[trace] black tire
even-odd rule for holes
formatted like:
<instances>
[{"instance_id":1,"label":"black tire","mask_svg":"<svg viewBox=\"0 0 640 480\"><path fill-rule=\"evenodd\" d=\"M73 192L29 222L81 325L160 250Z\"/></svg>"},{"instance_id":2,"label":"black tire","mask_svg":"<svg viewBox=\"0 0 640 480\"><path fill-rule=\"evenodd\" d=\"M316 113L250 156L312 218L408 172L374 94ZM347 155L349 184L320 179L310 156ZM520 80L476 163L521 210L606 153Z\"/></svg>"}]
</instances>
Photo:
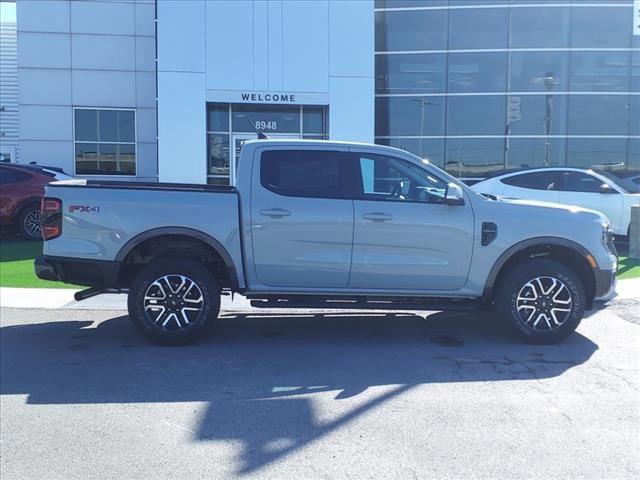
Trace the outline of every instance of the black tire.
<instances>
[{"instance_id":1,"label":"black tire","mask_svg":"<svg viewBox=\"0 0 640 480\"><path fill-rule=\"evenodd\" d=\"M18 216L17 225L18 230L21 236L26 239L32 241L38 241L42 240L40 220L40 205L34 203L22 208ZM37 221L37 226L33 223Z\"/></svg>"},{"instance_id":2,"label":"black tire","mask_svg":"<svg viewBox=\"0 0 640 480\"><path fill-rule=\"evenodd\" d=\"M554 344L560 342L576 330L584 315L586 300L585 291L582 281L571 269L556 261L544 259L531 259L515 265L502 279L496 297L497 312L517 336L528 343L537 344ZM541 292L547 292L544 296Z\"/></svg>"},{"instance_id":3,"label":"black tire","mask_svg":"<svg viewBox=\"0 0 640 480\"><path fill-rule=\"evenodd\" d=\"M213 274L203 266L195 261L184 258L161 258L153 261L139 272L131 283L128 299L128 308L130 319L139 332L153 342L162 345L185 345L193 343L203 337L215 321L219 313L220 305L220 288ZM201 302L196 300L201 297Z\"/></svg>"}]
</instances>

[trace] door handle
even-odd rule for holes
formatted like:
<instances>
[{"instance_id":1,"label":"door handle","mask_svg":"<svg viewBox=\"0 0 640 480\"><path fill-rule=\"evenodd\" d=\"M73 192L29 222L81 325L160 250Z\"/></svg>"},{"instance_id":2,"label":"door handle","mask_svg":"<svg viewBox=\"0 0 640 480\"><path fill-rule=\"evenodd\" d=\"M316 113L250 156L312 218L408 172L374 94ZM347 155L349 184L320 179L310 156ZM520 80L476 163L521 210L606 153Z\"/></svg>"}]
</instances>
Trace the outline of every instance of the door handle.
<instances>
[{"instance_id":1,"label":"door handle","mask_svg":"<svg viewBox=\"0 0 640 480\"><path fill-rule=\"evenodd\" d=\"M279 218L289 216L291 215L291 211L277 208L273 208L275 209L268 209L259 211L261 215L268 216L274 218Z\"/></svg>"},{"instance_id":2,"label":"door handle","mask_svg":"<svg viewBox=\"0 0 640 480\"><path fill-rule=\"evenodd\" d=\"M363 213L362 218L366 220L370 220L376 222L382 222L389 221L393 219L393 215L377 212L364 214Z\"/></svg>"}]
</instances>

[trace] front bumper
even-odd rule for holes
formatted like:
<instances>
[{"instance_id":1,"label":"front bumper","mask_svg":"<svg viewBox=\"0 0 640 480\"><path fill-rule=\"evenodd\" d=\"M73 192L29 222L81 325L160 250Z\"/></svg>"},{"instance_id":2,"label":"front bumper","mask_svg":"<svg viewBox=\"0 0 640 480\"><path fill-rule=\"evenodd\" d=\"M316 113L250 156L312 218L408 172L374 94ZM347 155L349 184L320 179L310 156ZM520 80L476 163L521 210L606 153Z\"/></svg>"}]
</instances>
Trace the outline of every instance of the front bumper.
<instances>
[{"instance_id":1,"label":"front bumper","mask_svg":"<svg viewBox=\"0 0 640 480\"><path fill-rule=\"evenodd\" d=\"M615 297L615 289L617 280L615 271L607 270L601 270L597 269L594 271L595 283L595 301L607 301Z\"/></svg>"},{"instance_id":2,"label":"front bumper","mask_svg":"<svg viewBox=\"0 0 640 480\"><path fill-rule=\"evenodd\" d=\"M75 258L43 256L35 258L34 265L36 276L41 279L51 281L58 281L78 285L82 285L101 288L119 288L118 281L120 266L120 262L99 260L91 260Z\"/></svg>"}]
</instances>

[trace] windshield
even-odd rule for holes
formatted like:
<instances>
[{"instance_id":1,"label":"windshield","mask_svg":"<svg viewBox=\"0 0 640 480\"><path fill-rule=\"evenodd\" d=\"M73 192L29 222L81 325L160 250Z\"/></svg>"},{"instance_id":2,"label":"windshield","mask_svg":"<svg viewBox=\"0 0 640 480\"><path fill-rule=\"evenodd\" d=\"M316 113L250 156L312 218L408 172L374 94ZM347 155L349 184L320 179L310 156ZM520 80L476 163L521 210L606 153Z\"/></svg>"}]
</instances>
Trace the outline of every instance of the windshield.
<instances>
[{"instance_id":1,"label":"windshield","mask_svg":"<svg viewBox=\"0 0 640 480\"><path fill-rule=\"evenodd\" d=\"M640 171L627 170L621 171L599 170L594 170L599 174L604 176L610 179L628 193L633 193L635 194L640 193Z\"/></svg>"}]
</instances>

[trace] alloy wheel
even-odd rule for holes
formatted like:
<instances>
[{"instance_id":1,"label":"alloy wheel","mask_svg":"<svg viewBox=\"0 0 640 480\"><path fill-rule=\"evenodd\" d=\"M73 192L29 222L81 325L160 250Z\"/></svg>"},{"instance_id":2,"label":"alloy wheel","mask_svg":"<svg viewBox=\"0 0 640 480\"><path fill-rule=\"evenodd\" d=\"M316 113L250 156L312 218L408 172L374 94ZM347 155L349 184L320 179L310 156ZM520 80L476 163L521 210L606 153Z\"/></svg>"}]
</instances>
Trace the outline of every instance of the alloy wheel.
<instances>
[{"instance_id":1,"label":"alloy wheel","mask_svg":"<svg viewBox=\"0 0 640 480\"><path fill-rule=\"evenodd\" d=\"M569 289L562 281L557 278L549 276L541 276L528 281L519 291L516 302L516 307L519 321L526 327L536 331L550 331L558 328L567 321L571 313L573 300Z\"/></svg>"},{"instance_id":2,"label":"alloy wheel","mask_svg":"<svg viewBox=\"0 0 640 480\"><path fill-rule=\"evenodd\" d=\"M182 330L199 321L202 315L205 304L203 293L196 283L187 276L176 274L170 274L161 277L152 282L145 292L144 301L144 307L145 315L150 322L160 328L173 331Z\"/></svg>"},{"instance_id":3,"label":"alloy wheel","mask_svg":"<svg viewBox=\"0 0 640 480\"><path fill-rule=\"evenodd\" d=\"M24 232L28 235L33 238L40 238L42 235L41 218L41 214L40 210L35 209L28 212L24 217L23 222L23 226Z\"/></svg>"}]
</instances>

